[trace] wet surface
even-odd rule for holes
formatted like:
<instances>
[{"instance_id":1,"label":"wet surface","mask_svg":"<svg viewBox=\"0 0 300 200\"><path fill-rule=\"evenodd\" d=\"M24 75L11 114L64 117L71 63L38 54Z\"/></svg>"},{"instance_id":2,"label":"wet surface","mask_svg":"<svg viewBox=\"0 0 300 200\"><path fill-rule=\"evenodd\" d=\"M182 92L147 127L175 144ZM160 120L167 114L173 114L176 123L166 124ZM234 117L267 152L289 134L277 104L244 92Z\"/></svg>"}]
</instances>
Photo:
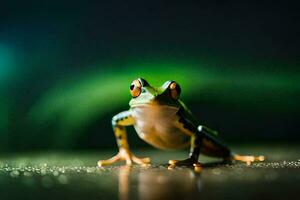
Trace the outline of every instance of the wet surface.
<instances>
[{"instance_id":1,"label":"wet surface","mask_svg":"<svg viewBox=\"0 0 300 200\"><path fill-rule=\"evenodd\" d=\"M223 164L217 161L201 157L200 161L205 165L199 174L188 168L177 168L169 171L166 164L169 159L184 159L188 152L164 152L157 150L136 150L135 153L139 156L150 156L154 163L149 167L132 166L134 167L118 166L104 167L98 169L95 165L97 160L108 158L117 152L112 151L76 153L40 153L9 155L0 156L0 199L119 199L216 199L288 199L293 198L298 199L300 195L300 146L285 146L263 145L261 146L246 146L234 148L236 152L243 153L250 152L258 155L262 154L266 156L267 160L261 163L255 163L249 166L241 163Z\"/></svg>"}]
</instances>

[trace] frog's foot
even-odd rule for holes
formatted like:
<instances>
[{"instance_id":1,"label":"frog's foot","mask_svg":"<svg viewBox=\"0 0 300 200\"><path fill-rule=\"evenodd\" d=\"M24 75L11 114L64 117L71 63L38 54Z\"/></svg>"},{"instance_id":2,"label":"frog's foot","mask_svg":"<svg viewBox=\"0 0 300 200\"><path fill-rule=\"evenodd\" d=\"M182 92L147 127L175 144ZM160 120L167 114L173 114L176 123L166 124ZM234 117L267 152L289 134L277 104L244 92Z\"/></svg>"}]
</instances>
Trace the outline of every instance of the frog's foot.
<instances>
[{"instance_id":1,"label":"frog's foot","mask_svg":"<svg viewBox=\"0 0 300 200\"><path fill-rule=\"evenodd\" d=\"M202 167L201 163L200 163L196 160L192 158L187 158L189 159L181 160L169 160L169 162L167 162L171 165L168 166L168 169L173 169L177 166L181 166L194 167L194 168L196 171L200 171Z\"/></svg>"},{"instance_id":2,"label":"frog's foot","mask_svg":"<svg viewBox=\"0 0 300 200\"><path fill-rule=\"evenodd\" d=\"M265 157L261 155L259 156L245 156L236 154L232 156L232 160L240 161L246 163L248 165L249 165L253 162L257 162L255 161L261 162L265 160Z\"/></svg>"},{"instance_id":3,"label":"frog's foot","mask_svg":"<svg viewBox=\"0 0 300 200\"><path fill-rule=\"evenodd\" d=\"M133 162L142 165L146 165L150 163L150 158L139 158L134 155L128 150L124 149L120 149L119 153L111 158L106 160L102 160L98 161L98 167L101 167L106 165L110 165L116 162L121 160L125 160L126 161L126 165L132 165Z\"/></svg>"}]
</instances>

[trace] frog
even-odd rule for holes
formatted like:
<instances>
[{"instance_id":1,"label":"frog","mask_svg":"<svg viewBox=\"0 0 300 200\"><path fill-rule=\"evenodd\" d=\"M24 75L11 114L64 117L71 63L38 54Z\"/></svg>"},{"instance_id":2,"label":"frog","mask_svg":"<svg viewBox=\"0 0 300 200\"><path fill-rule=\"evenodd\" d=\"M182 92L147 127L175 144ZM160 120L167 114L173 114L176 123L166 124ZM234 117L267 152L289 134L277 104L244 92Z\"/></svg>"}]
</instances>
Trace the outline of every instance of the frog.
<instances>
[{"instance_id":1,"label":"frog","mask_svg":"<svg viewBox=\"0 0 300 200\"><path fill-rule=\"evenodd\" d=\"M181 88L177 81L169 80L159 87L153 87L143 78L136 78L130 85L129 90L132 98L129 103L130 109L119 113L112 118L112 126L119 150L116 155L108 159L98 161L98 167L109 165L122 160L126 162L126 165L131 165L135 163L141 165L146 165L150 164L150 158L140 158L133 154L130 149L127 137L126 127L133 126L139 137L147 143L159 149L166 150L185 148L190 148L189 156L183 160L168 160L168 168L172 169L178 166L184 166L197 168L201 168L202 164L198 161L200 153L206 156L218 158L231 162L235 161L239 162L243 162L249 165L253 162L265 160L264 156L242 155L234 153L220 137L218 132L200 123L184 103L180 100Z\"/></svg>"}]
</instances>

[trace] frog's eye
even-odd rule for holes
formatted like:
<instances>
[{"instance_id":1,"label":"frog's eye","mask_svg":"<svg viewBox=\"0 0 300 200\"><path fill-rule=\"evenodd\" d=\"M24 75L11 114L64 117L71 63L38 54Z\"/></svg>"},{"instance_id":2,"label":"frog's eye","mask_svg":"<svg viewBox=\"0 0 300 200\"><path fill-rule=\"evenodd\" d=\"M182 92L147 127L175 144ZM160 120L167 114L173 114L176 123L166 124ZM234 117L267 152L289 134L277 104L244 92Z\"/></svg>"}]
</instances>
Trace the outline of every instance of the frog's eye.
<instances>
[{"instance_id":1,"label":"frog's eye","mask_svg":"<svg viewBox=\"0 0 300 200\"><path fill-rule=\"evenodd\" d=\"M138 97L140 95L142 86L140 81L139 80L135 80L131 83L130 88L130 92L133 98L134 97Z\"/></svg>"},{"instance_id":2,"label":"frog's eye","mask_svg":"<svg viewBox=\"0 0 300 200\"><path fill-rule=\"evenodd\" d=\"M170 94L172 98L177 100L179 97L181 92L181 88L180 88L179 84L175 83L177 82L173 82L169 85L170 93Z\"/></svg>"}]
</instances>

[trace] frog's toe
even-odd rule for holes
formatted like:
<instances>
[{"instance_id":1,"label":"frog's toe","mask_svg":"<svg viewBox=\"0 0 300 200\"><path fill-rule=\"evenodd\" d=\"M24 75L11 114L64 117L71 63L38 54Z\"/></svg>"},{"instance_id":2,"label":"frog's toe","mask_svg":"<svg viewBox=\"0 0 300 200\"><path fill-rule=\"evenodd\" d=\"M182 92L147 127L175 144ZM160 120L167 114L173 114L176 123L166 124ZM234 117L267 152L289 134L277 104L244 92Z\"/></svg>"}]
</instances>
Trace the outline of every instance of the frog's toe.
<instances>
[{"instance_id":1,"label":"frog's toe","mask_svg":"<svg viewBox=\"0 0 300 200\"><path fill-rule=\"evenodd\" d=\"M107 165L110 165L120 160L120 156L118 155L114 156L112 158L105 160L99 160L97 164L99 168L100 167Z\"/></svg>"},{"instance_id":2,"label":"frog's toe","mask_svg":"<svg viewBox=\"0 0 300 200\"><path fill-rule=\"evenodd\" d=\"M236 154L232 156L232 160L240 161L246 163L248 165L249 165L253 162L257 162L256 161L260 162L265 160L265 157L261 155L259 156L245 156Z\"/></svg>"},{"instance_id":3,"label":"frog's toe","mask_svg":"<svg viewBox=\"0 0 300 200\"><path fill-rule=\"evenodd\" d=\"M149 164L150 162L150 158L149 157L143 158L139 158L133 155L132 158L133 162L134 162L141 165L145 164Z\"/></svg>"},{"instance_id":4,"label":"frog's toe","mask_svg":"<svg viewBox=\"0 0 300 200\"><path fill-rule=\"evenodd\" d=\"M183 160L169 160L169 164L168 169L173 169L177 166L181 166L194 167L194 169L198 171L200 170L202 166L201 163L200 164L197 160L190 158Z\"/></svg>"},{"instance_id":5,"label":"frog's toe","mask_svg":"<svg viewBox=\"0 0 300 200\"><path fill-rule=\"evenodd\" d=\"M184 166L190 166L197 162L195 159L189 158L188 159L182 160L169 160L169 162L167 162L171 165Z\"/></svg>"}]
</instances>

